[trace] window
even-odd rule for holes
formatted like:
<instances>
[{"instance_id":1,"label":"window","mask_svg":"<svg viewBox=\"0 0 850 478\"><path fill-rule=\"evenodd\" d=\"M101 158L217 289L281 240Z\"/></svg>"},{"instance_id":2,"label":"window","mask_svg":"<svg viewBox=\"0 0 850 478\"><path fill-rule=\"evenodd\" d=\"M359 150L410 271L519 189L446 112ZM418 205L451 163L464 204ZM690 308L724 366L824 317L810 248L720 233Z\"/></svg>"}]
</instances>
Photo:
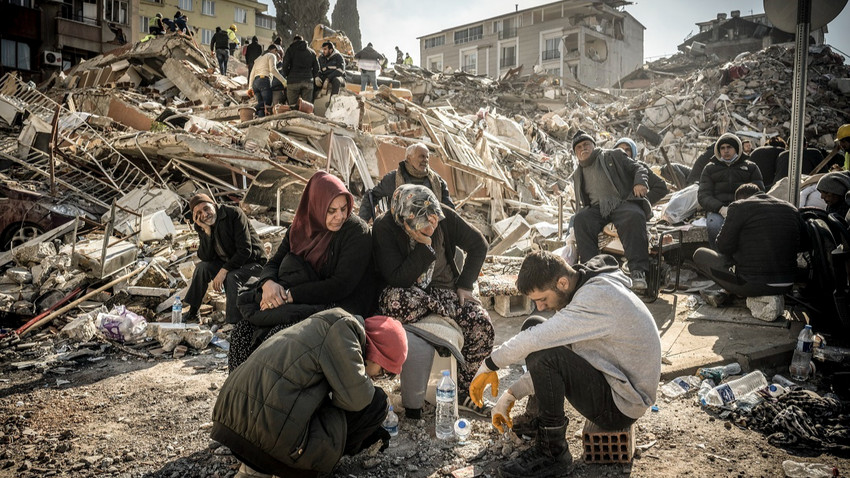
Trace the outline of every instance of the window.
<instances>
[{"instance_id":1,"label":"window","mask_svg":"<svg viewBox=\"0 0 850 478\"><path fill-rule=\"evenodd\" d=\"M258 14L255 17L255 25L258 27L271 30L276 30L276 24L275 20L271 17Z\"/></svg>"},{"instance_id":2,"label":"window","mask_svg":"<svg viewBox=\"0 0 850 478\"><path fill-rule=\"evenodd\" d=\"M477 49L469 49L471 50L461 51L460 55L461 57L461 70L465 72L473 75L477 75Z\"/></svg>"},{"instance_id":3,"label":"window","mask_svg":"<svg viewBox=\"0 0 850 478\"><path fill-rule=\"evenodd\" d=\"M193 11L193 7L192 2L194 0L178 0L178 9L182 11Z\"/></svg>"},{"instance_id":4,"label":"window","mask_svg":"<svg viewBox=\"0 0 850 478\"><path fill-rule=\"evenodd\" d=\"M508 46L501 47L500 58L500 68L512 68L516 66L516 45L512 45Z\"/></svg>"},{"instance_id":5,"label":"window","mask_svg":"<svg viewBox=\"0 0 850 478\"><path fill-rule=\"evenodd\" d=\"M437 47L445 44L445 35L440 35L440 36L424 39L424 47L425 49Z\"/></svg>"},{"instance_id":6,"label":"window","mask_svg":"<svg viewBox=\"0 0 850 478\"><path fill-rule=\"evenodd\" d=\"M494 22L494 32L497 32L500 40L517 37L517 28L519 25L519 17L512 17Z\"/></svg>"},{"instance_id":7,"label":"window","mask_svg":"<svg viewBox=\"0 0 850 478\"><path fill-rule=\"evenodd\" d=\"M8 3L28 8L32 8L32 0L8 0Z\"/></svg>"},{"instance_id":8,"label":"window","mask_svg":"<svg viewBox=\"0 0 850 478\"><path fill-rule=\"evenodd\" d=\"M30 46L24 43L3 39L0 48L0 57L2 57L2 66L22 70L31 70Z\"/></svg>"},{"instance_id":9,"label":"window","mask_svg":"<svg viewBox=\"0 0 850 478\"><path fill-rule=\"evenodd\" d=\"M247 23L247 12L244 8L236 7L235 10L234 21L237 23Z\"/></svg>"},{"instance_id":10,"label":"window","mask_svg":"<svg viewBox=\"0 0 850 478\"><path fill-rule=\"evenodd\" d=\"M438 55L434 55L427 57L426 62L426 68L431 71L436 72L441 72L443 69L443 55L442 54Z\"/></svg>"},{"instance_id":11,"label":"window","mask_svg":"<svg viewBox=\"0 0 850 478\"><path fill-rule=\"evenodd\" d=\"M459 44L477 40L481 39L483 36L483 25L478 25L480 26L472 27L454 32L454 43Z\"/></svg>"},{"instance_id":12,"label":"window","mask_svg":"<svg viewBox=\"0 0 850 478\"><path fill-rule=\"evenodd\" d=\"M550 69L545 69L545 72L550 75L557 77L560 77L560 68L552 68Z\"/></svg>"},{"instance_id":13,"label":"window","mask_svg":"<svg viewBox=\"0 0 850 478\"><path fill-rule=\"evenodd\" d=\"M150 19L149 17L143 15L141 16L140 17L140 31L142 35L142 36L147 35L149 31Z\"/></svg>"},{"instance_id":14,"label":"window","mask_svg":"<svg viewBox=\"0 0 850 478\"><path fill-rule=\"evenodd\" d=\"M211 0L202 0L202 15L215 16L215 2Z\"/></svg>"},{"instance_id":15,"label":"window","mask_svg":"<svg viewBox=\"0 0 850 478\"><path fill-rule=\"evenodd\" d=\"M559 36L554 38L548 38L544 40L544 49L542 53L542 59L543 61L559 59L560 57L560 53L559 46L560 40Z\"/></svg>"},{"instance_id":16,"label":"window","mask_svg":"<svg viewBox=\"0 0 850 478\"><path fill-rule=\"evenodd\" d=\"M104 7L104 19L109 22L124 24L128 24L128 2L119 0L106 0Z\"/></svg>"},{"instance_id":17,"label":"window","mask_svg":"<svg viewBox=\"0 0 850 478\"><path fill-rule=\"evenodd\" d=\"M201 44L203 45L207 45L211 44L213 35L214 35L214 31L213 30L205 29L201 29Z\"/></svg>"}]
</instances>

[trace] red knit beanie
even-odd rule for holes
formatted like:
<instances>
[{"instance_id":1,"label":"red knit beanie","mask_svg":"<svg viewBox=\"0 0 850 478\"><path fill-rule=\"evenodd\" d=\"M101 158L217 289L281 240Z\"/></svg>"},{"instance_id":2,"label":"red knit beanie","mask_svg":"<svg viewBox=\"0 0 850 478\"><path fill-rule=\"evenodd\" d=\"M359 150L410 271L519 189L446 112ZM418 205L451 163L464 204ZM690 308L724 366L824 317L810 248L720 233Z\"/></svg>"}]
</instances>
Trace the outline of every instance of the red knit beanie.
<instances>
[{"instance_id":1,"label":"red knit beanie","mask_svg":"<svg viewBox=\"0 0 850 478\"><path fill-rule=\"evenodd\" d=\"M401 372L403 364L406 360L408 347L406 333L401 323L393 318L385 316L375 316L365 319L365 327L367 339L365 358L380 365L384 369L390 373L397 374Z\"/></svg>"}]
</instances>

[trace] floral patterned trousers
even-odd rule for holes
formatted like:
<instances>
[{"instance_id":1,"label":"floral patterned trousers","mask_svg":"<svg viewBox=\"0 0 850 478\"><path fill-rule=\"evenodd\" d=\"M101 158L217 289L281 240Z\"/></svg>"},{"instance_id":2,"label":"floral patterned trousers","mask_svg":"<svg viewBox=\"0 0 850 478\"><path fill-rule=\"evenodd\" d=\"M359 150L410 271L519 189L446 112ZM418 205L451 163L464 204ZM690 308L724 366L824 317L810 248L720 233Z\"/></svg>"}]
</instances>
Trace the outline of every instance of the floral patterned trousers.
<instances>
[{"instance_id":1,"label":"floral patterned trousers","mask_svg":"<svg viewBox=\"0 0 850 478\"><path fill-rule=\"evenodd\" d=\"M458 389L461 394L468 394L469 385L483 360L491 354L494 341L494 328L488 313L481 305L472 301L466 301L462 306L454 290L435 288L422 289L416 286L408 288L384 288L379 300L380 313L395 318L403 323L414 323L427 315L434 313L454 320L463 331L464 342L461 352L466 362L465 366L459 366L459 380Z\"/></svg>"}]
</instances>

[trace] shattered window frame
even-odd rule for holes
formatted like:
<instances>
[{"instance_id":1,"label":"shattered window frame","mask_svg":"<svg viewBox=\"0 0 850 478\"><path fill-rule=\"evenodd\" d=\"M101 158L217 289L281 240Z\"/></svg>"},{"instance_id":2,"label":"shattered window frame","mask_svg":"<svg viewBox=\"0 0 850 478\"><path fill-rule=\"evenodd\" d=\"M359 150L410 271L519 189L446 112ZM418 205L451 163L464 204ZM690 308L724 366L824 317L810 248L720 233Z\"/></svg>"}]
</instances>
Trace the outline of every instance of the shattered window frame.
<instances>
[{"instance_id":1,"label":"shattered window frame","mask_svg":"<svg viewBox=\"0 0 850 478\"><path fill-rule=\"evenodd\" d=\"M238 23L247 24L247 10L240 7L235 7L234 12L234 22Z\"/></svg>"},{"instance_id":2,"label":"shattered window frame","mask_svg":"<svg viewBox=\"0 0 850 478\"><path fill-rule=\"evenodd\" d=\"M104 20L114 23L124 25L129 25L129 2L125 0L106 0L104 3Z\"/></svg>"},{"instance_id":3,"label":"shattered window frame","mask_svg":"<svg viewBox=\"0 0 850 478\"><path fill-rule=\"evenodd\" d=\"M202 8L201 15L215 16L215 0L202 0Z\"/></svg>"}]
</instances>

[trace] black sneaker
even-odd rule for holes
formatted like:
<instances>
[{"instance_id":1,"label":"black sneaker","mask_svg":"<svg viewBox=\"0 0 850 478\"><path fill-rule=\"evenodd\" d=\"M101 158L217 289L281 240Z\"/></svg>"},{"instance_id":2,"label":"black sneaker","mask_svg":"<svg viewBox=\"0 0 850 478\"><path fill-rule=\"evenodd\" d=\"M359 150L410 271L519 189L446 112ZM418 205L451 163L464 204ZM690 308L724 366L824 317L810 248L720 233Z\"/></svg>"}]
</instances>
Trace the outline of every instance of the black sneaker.
<instances>
[{"instance_id":1,"label":"black sneaker","mask_svg":"<svg viewBox=\"0 0 850 478\"><path fill-rule=\"evenodd\" d=\"M646 279L645 271L634 270L636 271L631 271L632 290L636 292L643 292L647 290L648 286Z\"/></svg>"},{"instance_id":2,"label":"black sneaker","mask_svg":"<svg viewBox=\"0 0 850 478\"><path fill-rule=\"evenodd\" d=\"M458 407L459 411L464 411L472 413L482 417L490 417L491 411L491 407L486 406L482 407L478 407L471 399L468 395L464 394L458 394Z\"/></svg>"},{"instance_id":3,"label":"black sneaker","mask_svg":"<svg viewBox=\"0 0 850 478\"><path fill-rule=\"evenodd\" d=\"M405 408L405 418L413 420L417 420L421 419L422 412L422 408Z\"/></svg>"}]
</instances>

